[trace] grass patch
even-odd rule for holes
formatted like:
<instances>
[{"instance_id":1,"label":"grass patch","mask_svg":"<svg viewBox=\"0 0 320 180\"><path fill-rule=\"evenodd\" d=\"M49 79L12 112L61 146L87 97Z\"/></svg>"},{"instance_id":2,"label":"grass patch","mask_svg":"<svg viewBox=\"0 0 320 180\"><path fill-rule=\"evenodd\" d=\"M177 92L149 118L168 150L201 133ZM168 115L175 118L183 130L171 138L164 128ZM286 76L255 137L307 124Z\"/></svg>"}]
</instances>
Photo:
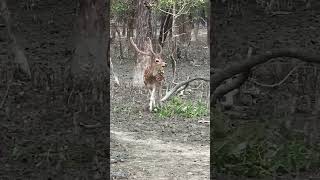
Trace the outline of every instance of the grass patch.
<instances>
[{"instance_id":1,"label":"grass patch","mask_svg":"<svg viewBox=\"0 0 320 180\"><path fill-rule=\"evenodd\" d=\"M210 113L205 103L201 102L202 101L193 102L189 100L184 100L179 97L174 97L163 106L156 112L159 117L164 118L168 117L179 116L187 118L201 117L206 116Z\"/></svg>"}]
</instances>

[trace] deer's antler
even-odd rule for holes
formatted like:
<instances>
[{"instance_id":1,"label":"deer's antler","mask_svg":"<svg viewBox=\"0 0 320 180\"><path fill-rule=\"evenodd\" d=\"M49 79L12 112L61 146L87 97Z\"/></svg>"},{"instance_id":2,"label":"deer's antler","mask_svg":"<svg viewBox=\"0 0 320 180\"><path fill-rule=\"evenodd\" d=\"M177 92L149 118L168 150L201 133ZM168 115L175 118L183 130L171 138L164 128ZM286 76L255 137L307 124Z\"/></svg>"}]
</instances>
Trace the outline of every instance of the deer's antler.
<instances>
[{"instance_id":1,"label":"deer's antler","mask_svg":"<svg viewBox=\"0 0 320 180\"><path fill-rule=\"evenodd\" d=\"M148 37L147 37L150 47L150 51L154 54L156 54L153 49L152 42L150 38ZM160 51L158 54L161 54L162 52L162 47L158 42L158 44Z\"/></svg>"},{"instance_id":2,"label":"deer's antler","mask_svg":"<svg viewBox=\"0 0 320 180\"><path fill-rule=\"evenodd\" d=\"M149 55L151 54L140 50L134 42L132 38L133 37L130 37L130 41L132 45L138 53L145 55L151 56Z\"/></svg>"},{"instance_id":3,"label":"deer's antler","mask_svg":"<svg viewBox=\"0 0 320 180\"><path fill-rule=\"evenodd\" d=\"M153 50L152 42L150 38L148 36L147 38L148 40L151 53L154 55L156 54Z\"/></svg>"},{"instance_id":4,"label":"deer's antler","mask_svg":"<svg viewBox=\"0 0 320 180\"><path fill-rule=\"evenodd\" d=\"M159 54L162 54L162 47L159 42L158 45L160 50Z\"/></svg>"}]
</instances>

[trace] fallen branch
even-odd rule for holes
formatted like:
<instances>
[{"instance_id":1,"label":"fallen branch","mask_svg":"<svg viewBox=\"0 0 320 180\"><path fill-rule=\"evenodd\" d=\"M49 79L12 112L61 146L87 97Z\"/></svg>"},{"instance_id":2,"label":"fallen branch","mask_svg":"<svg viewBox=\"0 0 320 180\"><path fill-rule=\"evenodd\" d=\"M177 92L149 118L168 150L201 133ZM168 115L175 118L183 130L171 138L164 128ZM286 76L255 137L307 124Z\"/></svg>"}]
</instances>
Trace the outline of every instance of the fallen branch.
<instances>
[{"instance_id":1,"label":"fallen branch","mask_svg":"<svg viewBox=\"0 0 320 180\"><path fill-rule=\"evenodd\" d=\"M311 63L315 63L320 64L320 55L315 53L293 48L289 48L287 49L283 49L268 51L264 54L256 56L254 56L251 58L235 63L233 63L229 65L223 69L215 72L211 74L211 78L212 80L210 83L210 87L213 93L211 96L211 104L213 107L216 102L216 98L214 98L214 93L217 89L225 80L230 78L234 76L235 75L240 74L244 72L250 72L251 69L256 66L267 62L274 58L285 57L293 58L298 59L305 62ZM234 86L234 88L238 88L236 87Z\"/></svg>"},{"instance_id":2,"label":"fallen branch","mask_svg":"<svg viewBox=\"0 0 320 180\"><path fill-rule=\"evenodd\" d=\"M171 97L174 93L176 93L179 88L183 86L187 86L190 83L196 80L200 80L208 82L211 80L203 78L199 77L196 77L198 78L193 78L179 83L172 89L167 93L166 93L165 97L164 97L160 100L161 102L165 101Z\"/></svg>"},{"instance_id":3,"label":"fallen branch","mask_svg":"<svg viewBox=\"0 0 320 180\"><path fill-rule=\"evenodd\" d=\"M232 83L228 84L224 84L217 87L213 92L214 92L212 96L211 97L211 101L217 102L216 101L216 100L222 97L226 94L230 92L235 89L239 88L247 79L249 76L250 72L249 71L242 73L238 74L235 78L232 79ZM251 58L253 49L251 48L253 47L249 47L248 50L246 60L248 60ZM214 72L216 73L223 73L223 70L219 69Z\"/></svg>"},{"instance_id":4,"label":"fallen branch","mask_svg":"<svg viewBox=\"0 0 320 180\"><path fill-rule=\"evenodd\" d=\"M212 101L216 101L218 99L222 97L226 94L230 92L235 89L239 88L247 79L249 75L249 72L245 72L247 73L242 73L238 75L237 76L237 77L233 79L232 83L228 84L221 85L217 88L216 89L213 94L211 98Z\"/></svg>"},{"instance_id":5,"label":"fallen branch","mask_svg":"<svg viewBox=\"0 0 320 180\"><path fill-rule=\"evenodd\" d=\"M280 82L273 84L266 84L257 82L255 79L251 78L249 78L249 81L255 84L256 85L264 87L273 88L281 85L292 75L294 71L298 69L300 66L301 68L301 64L299 65L294 67Z\"/></svg>"}]
</instances>

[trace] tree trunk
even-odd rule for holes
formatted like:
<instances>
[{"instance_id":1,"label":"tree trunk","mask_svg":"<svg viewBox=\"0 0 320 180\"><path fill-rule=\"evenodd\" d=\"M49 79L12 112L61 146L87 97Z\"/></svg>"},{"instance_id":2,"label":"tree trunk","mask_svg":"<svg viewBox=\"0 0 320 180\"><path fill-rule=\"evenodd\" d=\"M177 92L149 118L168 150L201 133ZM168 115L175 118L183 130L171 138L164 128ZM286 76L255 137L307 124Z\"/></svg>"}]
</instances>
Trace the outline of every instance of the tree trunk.
<instances>
[{"instance_id":1,"label":"tree trunk","mask_svg":"<svg viewBox=\"0 0 320 180\"><path fill-rule=\"evenodd\" d=\"M215 15L213 11L215 2L214 1L210 1L209 4L210 4L209 7L210 8L208 21L208 38L209 42L208 42L210 50L210 64L211 68L216 68L216 67L218 63L216 62L217 52L217 45L215 33L216 33L215 19Z\"/></svg>"},{"instance_id":2,"label":"tree trunk","mask_svg":"<svg viewBox=\"0 0 320 180\"><path fill-rule=\"evenodd\" d=\"M151 8L150 6L151 0L140 0L136 3L138 3L137 8L136 29L137 29L136 34L136 42L137 46L140 50L145 51L149 48L147 47L148 43L147 38L148 36L151 40L152 39ZM141 87L144 85L143 77L144 75L144 70L150 63L150 59L145 56L146 55L137 54L137 59L134 74L133 84L136 86Z\"/></svg>"},{"instance_id":3,"label":"tree trunk","mask_svg":"<svg viewBox=\"0 0 320 180\"><path fill-rule=\"evenodd\" d=\"M127 26L127 39L130 39L128 38L133 37L134 32L133 34L134 28L134 18L133 17L129 17L128 19Z\"/></svg>"},{"instance_id":4,"label":"tree trunk","mask_svg":"<svg viewBox=\"0 0 320 180\"><path fill-rule=\"evenodd\" d=\"M148 4L152 1L148 0L139 0L138 3L138 9L137 16L136 21L137 19L136 26L136 30L137 28L136 35L137 47L141 50L143 51L146 50L146 44L147 37L148 37L152 38L152 34L151 17L151 10L149 6L148 8Z\"/></svg>"},{"instance_id":5,"label":"tree trunk","mask_svg":"<svg viewBox=\"0 0 320 180\"><path fill-rule=\"evenodd\" d=\"M128 43L131 36L132 38L134 34L134 25L136 21L135 22L137 1L135 0L136 1L132 1L131 8L130 10L129 8L128 17L126 18L127 26L127 37Z\"/></svg>"},{"instance_id":6,"label":"tree trunk","mask_svg":"<svg viewBox=\"0 0 320 180\"><path fill-rule=\"evenodd\" d=\"M122 36L124 36L126 35L126 24L127 20L124 20L122 24L122 34L121 32Z\"/></svg>"},{"instance_id":7,"label":"tree trunk","mask_svg":"<svg viewBox=\"0 0 320 180\"><path fill-rule=\"evenodd\" d=\"M106 111L110 103L110 92L109 88L110 80L109 75L110 59L109 61L110 53L110 40L109 36L110 30L110 26L105 24L109 22L110 14L110 0L79 0L80 8L76 23L75 30L77 33L75 39L75 48L73 58L71 62L71 73L64 82L66 111L73 116L71 120L74 124L75 128L75 132L74 134L76 139L72 140L78 147L84 150L84 153L89 153L94 152L98 149L109 149L110 145L108 142L110 135L110 127L107 119L105 118L109 117L109 111ZM83 120L91 120L96 118L94 117L106 117L96 119L98 125L105 129L104 140L102 142L100 138L94 139L90 133L80 130L79 123ZM83 169L86 167L94 166L95 162L95 156L88 155L88 161L80 165L79 168ZM85 172L88 179L96 179L96 173L91 171ZM103 156L107 158L111 156L109 151L104 151ZM101 177L107 177L109 172L101 172ZM86 125L91 122L82 122ZM111 166L108 164L107 169ZM85 141L80 141L81 139Z\"/></svg>"},{"instance_id":8,"label":"tree trunk","mask_svg":"<svg viewBox=\"0 0 320 180\"><path fill-rule=\"evenodd\" d=\"M197 41L198 41L199 30L200 28L200 23L198 19L195 23L195 25L193 31L193 36L192 40Z\"/></svg>"},{"instance_id":9,"label":"tree trunk","mask_svg":"<svg viewBox=\"0 0 320 180\"><path fill-rule=\"evenodd\" d=\"M110 32L111 39L115 40L116 38L116 29L115 28L116 24L115 26L116 22L112 22L110 23L111 29L110 27L111 34Z\"/></svg>"},{"instance_id":10,"label":"tree trunk","mask_svg":"<svg viewBox=\"0 0 320 180\"><path fill-rule=\"evenodd\" d=\"M176 3L174 3L172 9L172 38L171 36L172 42L172 56L174 59L178 59L176 58L179 57L178 53L177 40L178 40L176 35L178 34L177 21L177 11L176 7L177 9Z\"/></svg>"},{"instance_id":11,"label":"tree trunk","mask_svg":"<svg viewBox=\"0 0 320 180\"><path fill-rule=\"evenodd\" d=\"M105 16L106 10L105 6L106 2L105 0L98 1L92 0L80 0L80 13L78 17L78 22L77 27L78 33L76 36L75 52L72 60L71 71L74 76L80 76L85 75L89 70L92 75L98 75L107 71L108 70L107 61L108 52L107 48L105 44L109 37L110 36L106 36ZM106 27L109 28L109 26Z\"/></svg>"},{"instance_id":12,"label":"tree trunk","mask_svg":"<svg viewBox=\"0 0 320 180\"><path fill-rule=\"evenodd\" d=\"M167 36L168 36L169 32L172 31L172 15L170 14L163 14L161 17L160 31L159 36L159 42L162 47L163 47L165 41ZM168 9L167 11L169 11Z\"/></svg>"},{"instance_id":13,"label":"tree trunk","mask_svg":"<svg viewBox=\"0 0 320 180\"><path fill-rule=\"evenodd\" d=\"M181 14L177 19L176 24L178 29L179 39L180 42L185 43L189 42L191 37L192 24L190 19L192 19L192 17L185 15L187 14Z\"/></svg>"},{"instance_id":14,"label":"tree trunk","mask_svg":"<svg viewBox=\"0 0 320 180\"><path fill-rule=\"evenodd\" d=\"M11 20L11 13L8 7L7 6L6 0L1 0L0 3L0 17L3 19L6 26L6 28L9 40L9 46L11 53L13 56L13 60L16 65L17 63L18 68L27 75L28 78L31 78L31 73L28 61L23 48L21 47L17 41L17 38L14 32L13 31L13 26Z\"/></svg>"},{"instance_id":15,"label":"tree trunk","mask_svg":"<svg viewBox=\"0 0 320 180\"><path fill-rule=\"evenodd\" d=\"M119 28L118 28L116 23L112 23L114 24L111 24L111 26L114 30L118 36L119 49L120 55L120 59L123 59L124 57L123 48L121 38L121 34ZM116 38L113 39L116 40ZM114 37L116 37L115 35Z\"/></svg>"},{"instance_id":16,"label":"tree trunk","mask_svg":"<svg viewBox=\"0 0 320 180\"><path fill-rule=\"evenodd\" d=\"M214 15L215 5L216 4L215 0L210 0L209 3L209 14L208 25L208 41L210 53L210 75L210 79L212 79L212 75L211 72L214 72L211 69L216 67L215 64L216 59L217 55L217 45L215 33L216 33L215 19ZM227 129L225 124L222 118L214 118L215 109L213 109L215 104L210 99L210 122L211 120L210 127L210 139L215 139L220 136L218 135L225 136L226 134L228 129ZM214 166L210 166L210 177L214 177L216 173L216 168L215 170ZM214 155L214 148L213 151L210 151L210 162L214 162L216 158ZM212 83L210 82L210 97L212 96L215 89L211 88ZM215 146L214 141L210 140L210 146L213 147Z\"/></svg>"},{"instance_id":17,"label":"tree trunk","mask_svg":"<svg viewBox=\"0 0 320 180\"><path fill-rule=\"evenodd\" d=\"M136 12L136 5L137 1L132 1L132 3L130 7L132 7L129 10L127 19L126 24L127 22L126 28L127 26L127 44L131 44L128 42L130 41L130 37L133 37L134 35L134 27L136 20L135 22ZM127 47L128 52L128 56L130 57L134 56L134 48L133 50L132 46L128 45L128 49Z\"/></svg>"}]
</instances>

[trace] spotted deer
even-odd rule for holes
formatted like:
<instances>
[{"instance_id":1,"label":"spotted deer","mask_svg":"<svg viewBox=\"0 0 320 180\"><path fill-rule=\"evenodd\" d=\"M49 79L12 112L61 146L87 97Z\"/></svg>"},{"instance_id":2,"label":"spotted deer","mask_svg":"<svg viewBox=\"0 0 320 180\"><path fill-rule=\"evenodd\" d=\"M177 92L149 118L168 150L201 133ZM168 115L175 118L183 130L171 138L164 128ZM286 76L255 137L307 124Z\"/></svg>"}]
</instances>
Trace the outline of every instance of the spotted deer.
<instances>
[{"instance_id":1,"label":"spotted deer","mask_svg":"<svg viewBox=\"0 0 320 180\"><path fill-rule=\"evenodd\" d=\"M151 40L152 39L148 38L148 47L146 51L143 51L138 48L131 36L130 41L132 45L138 53L139 53L150 58L150 62L148 66L144 69L144 76L143 78L145 87L149 90L150 96L149 111L151 112L156 106L160 105L160 101L162 97L162 90L163 82L165 81L164 72L164 68L165 68L167 64L165 62L162 58L162 48L159 44L160 49L160 53L155 53L153 49Z\"/></svg>"}]
</instances>

